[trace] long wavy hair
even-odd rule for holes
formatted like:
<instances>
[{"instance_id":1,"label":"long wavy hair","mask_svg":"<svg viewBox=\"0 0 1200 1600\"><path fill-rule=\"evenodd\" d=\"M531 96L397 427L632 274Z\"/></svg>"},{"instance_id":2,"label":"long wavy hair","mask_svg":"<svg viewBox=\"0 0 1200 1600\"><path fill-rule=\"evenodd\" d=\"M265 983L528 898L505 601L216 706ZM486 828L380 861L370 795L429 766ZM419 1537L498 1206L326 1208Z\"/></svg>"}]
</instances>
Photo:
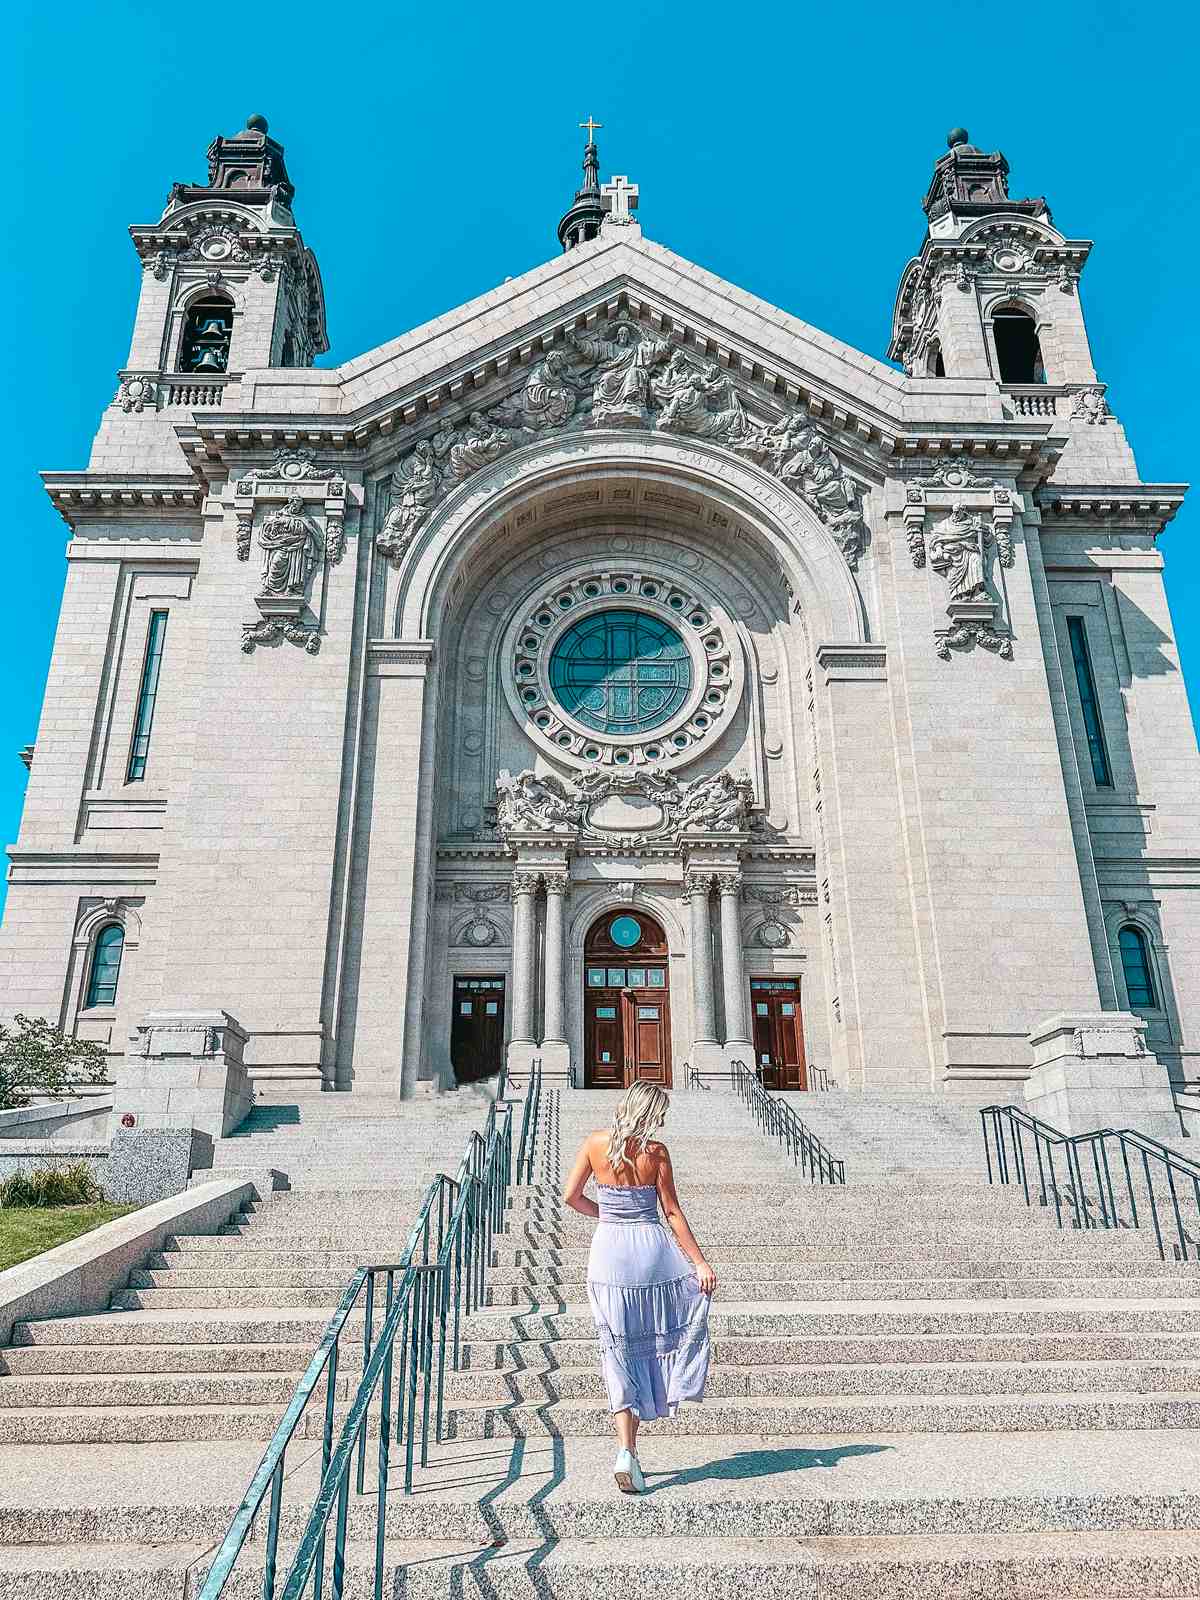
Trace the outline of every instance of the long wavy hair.
<instances>
[{"instance_id":1,"label":"long wavy hair","mask_svg":"<svg viewBox=\"0 0 1200 1600\"><path fill-rule=\"evenodd\" d=\"M628 1089L616 1108L607 1148L607 1156L615 1174L626 1164L636 1173L635 1163L637 1155L643 1154L651 1137L664 1123L669 1107L669 1096L660 1086L638 1081ZM631 1144L634 1148L634 1157L630 1157L628 1151Z\"/></svg>"}]
</instances>

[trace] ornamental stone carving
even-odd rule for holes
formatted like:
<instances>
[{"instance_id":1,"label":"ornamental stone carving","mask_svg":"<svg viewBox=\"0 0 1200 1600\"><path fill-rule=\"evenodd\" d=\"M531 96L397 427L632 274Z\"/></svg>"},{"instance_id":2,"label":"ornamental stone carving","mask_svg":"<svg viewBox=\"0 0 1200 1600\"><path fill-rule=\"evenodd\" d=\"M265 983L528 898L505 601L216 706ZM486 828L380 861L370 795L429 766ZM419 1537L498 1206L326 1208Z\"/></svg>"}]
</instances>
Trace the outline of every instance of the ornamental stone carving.
<instances>
[{"instance_id":1,"label":"ornamental stone carving","mask_svg":"<svg viewBox=\"0 0 1200 1600\"><path fill-rule=\"evenodd\" d=\"M686 903L694 896L705 898L711 893L714 882L714 874L692 870L684 875L682 900Z\"/></svg>"},{"instance_id":2,"label":"ornamental stone carving","mask_svg":"<svg viewBox=\"0 0 1200 1600\"><path fill-rule=\"evenodd\" d=\"M316 625L286 616L271 617L267 616L257 622L243 624L242 651L250 654L259 644L272 644L285 640L302 647L308 654L316 655L320 647L319 631Z\"/></svg>"},{"instance_id":3,"label":"ornamental stone carving","mask_svg":"<svg viewBox=\"0 0 1200 1600\"><path fill-rule=\"evenodd\" d=\"M748 775L725 772L684 784L662 768L648 768L633 774L593 769L572 785L552 774L539 775L528 769L515 776L503 769L497 779L497 829L505 840L518 833L570 834L589 842L628 847L658 843L684 835L740 833L750 830L754 788ZM614 797L647 802L654 809L641 826L628 825L640 816L637 807L629 806L625 828L611 828L595 817L599 808Z\"/></svg>"},{"instance_id":4,"label":"ornamental stone carving","mask_svg":"<svg viewBox=\"0 0 1200 1600\"><path fill-rule=\"evenodd\" d=\"M760 924L754 935L757 943L769 949L777 949L787 946L790 941L790 933L786 926L778 920L768 919Z\"/></svg>"},{"instance_id":5,"label":"ornamental stone carving","mask_svg":"<svg viewBox=\"0 0 1200 1600\"><path fill-rule=\"evenodd\" d=\"M1092 425L1107 423L1111 416L1102 385L1077 390L1072 398L1072 406L1069 416L1070 421L1082 421Z\"/></svg>"},{"instance_id":6,"label":"ornamental stone carving","mask_svg":"<svg viewBox=\"0 0 1200 1600\"><path fill-rule=\"evenodd\" d=\"M933 471L921 480L923 486L942 486L955 489L978 488L991 488L995 480L976 473L970 459L964 456L950 457L937 465Z\"/></svg>"},{"instance_id":7,"label":"ornamental stone carving","mask_svg":"<svg viewBox=\"0 0 1200 1600\"><path fill-rule=\"evenodd\" d=\"M157 397L157 384L153 377L136 375L123 378L120 383L116 399L125 413L140 413L146 408L155 409Z\"/></svg>"},{"instance_id":8,"label":"ornamental stone carving","mask_svg":"<svg viewBox=\"0 0 1200 1600\"><path fill-rule=\"evenodd\" d=\"M536 894L541 881L541 875L535 871L517 870L512 875L510 889L510 896L514 901L524 896L531 896Z\"/></svg>"},{"instance_id":9,"label":"ornamental stone carving","mask_svg":"<svg viewBox=\"0 0 1200 1600\"><path fill-rule=\"evenodd\" d=\"M389 507L375 544L384 556L401 560L441 496L480 468L548 432L592 427L651 428L681 436L710 439L747 455L799 495L829 529L852 568L866 548L860 486L846 473L824 437L799 410L773 422L751 416L730 377L712 360L700 358L667 338L655 337L627 317L594 334L568 333L566 349L550 351L534 366L524 384L509 400L456 422L442 419L432 437L419 441L396 468L388 486Z\"/></svg>"},{"instance_id":10,"label":"ornamental stone carving","mask_svg":"<svg viewBox=\"0 0 1200 1600\"><path fill-rule=\"evenodd\" d=\"M254 468L237 479L236 491L238 495L254 495L260 485L276 482L287 484L296 482L327 481L327 497L333 499L343 498L345 494L345 483L336 467L317 465L314 451L309 448L284 447L276 448L272 465L267 468Z\"/></svg>"}]
</instances>

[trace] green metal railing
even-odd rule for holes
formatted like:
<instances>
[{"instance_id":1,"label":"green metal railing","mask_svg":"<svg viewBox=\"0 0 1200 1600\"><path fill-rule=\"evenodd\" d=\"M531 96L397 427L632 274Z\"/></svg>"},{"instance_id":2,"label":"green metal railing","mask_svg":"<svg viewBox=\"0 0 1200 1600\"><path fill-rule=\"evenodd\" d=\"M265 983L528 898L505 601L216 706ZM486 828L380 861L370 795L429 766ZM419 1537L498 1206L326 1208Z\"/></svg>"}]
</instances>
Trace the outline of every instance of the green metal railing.
<instances>
[{"instance_id":1,"label":"green metal railing","mask_svg":"<svg viewBox=\"0 0 1200 1600\"><path fill-rule=\"evenodd\" d=\"M218 1600L248 1545L256 1517L268 1500L262 1600L275 1600L287 1454L305 1410L324 1378L321 1484L283 1589L283 1600L295 1600L310 1586L314 1600L323 1600L328 1575L332 1600L343 1593L351 1477L358 1496L366 1494L368 1439L377 1399L378 1465L372 1494L376 1502L375 1597L382 1596L387 1491L393 1444L403 1446L404 1492L411 1493L415 1462L427 1466L430 1441L443 1439L445 1372L461 1363L461 1320L484 1303L494 1233L503 1228L510 1184L521 1181L521 1164L532 1175L541 1083L535 1066L526 1089L517 1172L513 1173L513 1104L502 1102L490 1106L483 1134L473 1132L455 1178L440 1173L431 1181L397 1263L362 1267L353 1276L271 1440L211 1566L198 1600ZM355 1311L363 1315L363 1375L335 1443L336 1401L341 1346ZM328 1522L337 1507L331 1565L328 1559ZM383 1321L375 1338L377 1314Z\"/></svg>"},{"instance_id":2,"label":"green metal railing","mask_svg":"<svg viewBox=\"0 0 1200 1600\"><path fill-rule=\"evenodd\" d=\"M731 1086L747 1106L760 1128L779 1141L793 1161L813 1183L845 1185L844 1160L834 1157L818 1137L808 1128L790 1105L780 1098L769 1095L754 1072L740 1059L730 1063Z\"/></svg>"},{"instance_id":3,"label":"green metal railing","mask_svg":"<svg viewBox=\"0 0 1200 1600\"><path fill-rule=\"evenodd\" d=\"M1058 1226L1079 1229L1137 1229L1152 1232L1160 1258L1166 1260L1168 1243L1175 1261L1200 1261L1200 1163L1134 1130L1102 1129L1070 1136L1012 1105L994 1105L981 1110L989 1184L1022 1186L1027 1205L1053 1206Z\"/></svg>"}]
</instances>

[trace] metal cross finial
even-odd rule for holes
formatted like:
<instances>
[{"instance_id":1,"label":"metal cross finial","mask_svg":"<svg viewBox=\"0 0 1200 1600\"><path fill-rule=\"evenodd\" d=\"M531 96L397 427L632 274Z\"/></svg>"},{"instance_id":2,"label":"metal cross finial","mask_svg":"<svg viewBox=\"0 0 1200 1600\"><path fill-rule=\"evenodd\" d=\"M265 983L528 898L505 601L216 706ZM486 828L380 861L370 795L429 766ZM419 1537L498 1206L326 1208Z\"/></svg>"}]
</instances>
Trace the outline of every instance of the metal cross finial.
<instances>
[{"instance_id":1,"label":"metal cross finial","mask_svg":"<svg viewBox=\"0 0 1200 1600\"><path fill-rule=\"evenodd\" d=\"M588 129L588 143L594 143L594 130L603 128L603 124L594 121L589 114L589 118L584 122L579 122L579 127Z\"/></svg>"}]
</instances>

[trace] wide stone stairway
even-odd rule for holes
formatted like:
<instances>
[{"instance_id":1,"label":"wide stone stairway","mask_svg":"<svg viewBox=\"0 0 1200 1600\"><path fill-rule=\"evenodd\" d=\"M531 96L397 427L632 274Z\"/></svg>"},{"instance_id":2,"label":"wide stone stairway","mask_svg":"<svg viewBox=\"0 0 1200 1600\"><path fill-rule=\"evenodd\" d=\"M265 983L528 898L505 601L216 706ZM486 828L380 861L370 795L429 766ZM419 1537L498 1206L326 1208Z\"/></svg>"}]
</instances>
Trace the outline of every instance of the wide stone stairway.
<instances>
[{"instance_id":1,"label":"wide stone stairway","mask_svg":"<svg viewBox=\"0 0 1200 1600\"><path fill-rule=\"evenodd\" d=\"M834 1597L1200 1597L1200 1284L1195 1267L1162 1262L1142 1235L1063 1232L1015 1192L987 1188L977 1115L897 1097L891 1111L901 1139L886 1140L887 1103L837 1096L793 1096L799 1114L841 1132L847 1187L811 1188L778 1154L735 1097L719 1089L676 1094L666 1129L684 1207L719 1276L708 1403L642 1431L645 1497L620 1496L610 1475L614 1449L583 1286L590 1223L560 1206L560 1180L583 1133L608 1122L615 1095L543 1091L535 1184L515 1189L488 1281L490 1302L466 1323L462 1370L447 1376L447 1435L406 1497L396 1476L389 1494L386 1595L611 1600L614 1595ZM285 1172L290 1183L214 1238L179 1239L138 1273L111 1313L22 1326L0 1364L0 1600L191 1597L354 1265L394 1259L432 1169L453 1171L475 1116L444 1101L364 1118L321 1106L322 1129L260 1116L245 1137L218 1146L219 1168ZM289 1453L282 1519L284 1567L316 1491L321 1415L312 1414ZM371 1594L375 1502L351 1496L345 1596ZM261 1525L223 1593L231 1600L263 1595ZM328 1153L339 1138L366 1156L344 1179ZM347 1404L357 1378L352 1358L342 1365L338 1403ZM945 1135L933 1154L919 1123Z\"/></svg>"}]
</instances>

